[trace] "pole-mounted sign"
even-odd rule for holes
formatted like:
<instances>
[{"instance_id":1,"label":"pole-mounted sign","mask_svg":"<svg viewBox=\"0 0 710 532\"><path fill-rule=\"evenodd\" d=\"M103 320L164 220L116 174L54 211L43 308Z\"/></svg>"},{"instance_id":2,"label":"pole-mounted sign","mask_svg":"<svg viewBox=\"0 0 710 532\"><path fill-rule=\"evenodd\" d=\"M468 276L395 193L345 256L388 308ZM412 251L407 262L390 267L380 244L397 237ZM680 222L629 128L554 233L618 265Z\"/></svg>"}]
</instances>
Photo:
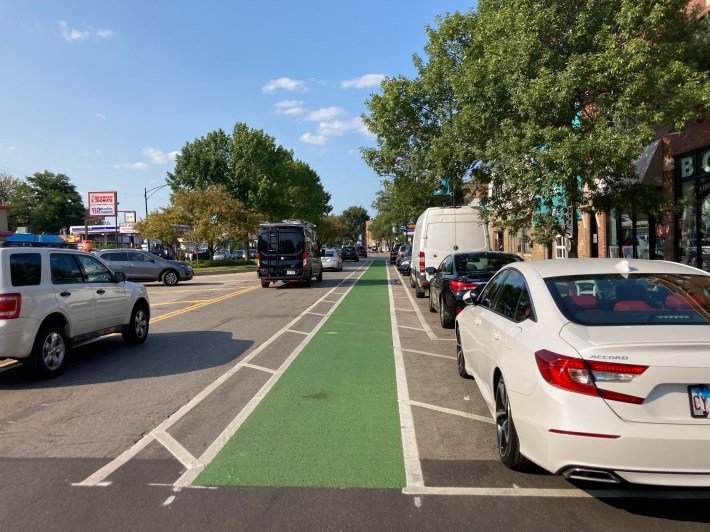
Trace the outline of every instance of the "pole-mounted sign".
<instances>
[{"instance_id":1,"label":"pole-mounted sign","mask_svg":"<svg viewBox=\"0 0 710 532\"><path fill-rule=\"evenodd\" d=\"M117 216L117 192L89 192L88 196L89 212L90 216Z\"/></svg>"}]
</instances>

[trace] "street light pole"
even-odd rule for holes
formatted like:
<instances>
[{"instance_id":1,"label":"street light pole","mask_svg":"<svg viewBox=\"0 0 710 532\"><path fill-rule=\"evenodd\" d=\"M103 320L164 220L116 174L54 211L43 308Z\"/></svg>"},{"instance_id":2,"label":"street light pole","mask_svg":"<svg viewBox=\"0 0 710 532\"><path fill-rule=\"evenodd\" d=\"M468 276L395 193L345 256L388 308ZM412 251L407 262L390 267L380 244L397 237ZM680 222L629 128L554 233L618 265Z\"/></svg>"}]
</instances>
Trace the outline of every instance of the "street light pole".
<instances>
[{"instance_id":1,"label":"street light pole","mask_svg":"<svg viewBox=\"0 0 710 532\"><path fill-rule=\"evenodd\" d=\"M150 197L156 192L160 189L161 189L169 185L167 183L150 189L144 188L145 211L146 219L148 215L148 206L147 201L149 197Z\"/></svg>"}]
</instances>

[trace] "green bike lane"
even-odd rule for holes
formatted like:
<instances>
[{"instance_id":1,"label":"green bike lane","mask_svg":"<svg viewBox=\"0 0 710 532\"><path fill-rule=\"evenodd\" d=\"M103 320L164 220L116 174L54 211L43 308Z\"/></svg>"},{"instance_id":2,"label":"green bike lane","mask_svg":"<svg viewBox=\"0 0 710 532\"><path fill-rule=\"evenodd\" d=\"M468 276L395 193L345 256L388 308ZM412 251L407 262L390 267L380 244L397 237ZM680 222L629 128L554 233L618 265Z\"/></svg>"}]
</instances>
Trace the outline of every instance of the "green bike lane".
<instances>
[{"instance_id":1,"label":"green bike lane","mask_svg":"<svg viewBox=\"0 0 710 532\"><path fill-rule=\"evenodd\" d=\"M238 430L193 484L207 486L282 486L403 488L406 484L390 313L387 268L384 262L375 260L331 315Z\"/></svg>"}]
</instances>

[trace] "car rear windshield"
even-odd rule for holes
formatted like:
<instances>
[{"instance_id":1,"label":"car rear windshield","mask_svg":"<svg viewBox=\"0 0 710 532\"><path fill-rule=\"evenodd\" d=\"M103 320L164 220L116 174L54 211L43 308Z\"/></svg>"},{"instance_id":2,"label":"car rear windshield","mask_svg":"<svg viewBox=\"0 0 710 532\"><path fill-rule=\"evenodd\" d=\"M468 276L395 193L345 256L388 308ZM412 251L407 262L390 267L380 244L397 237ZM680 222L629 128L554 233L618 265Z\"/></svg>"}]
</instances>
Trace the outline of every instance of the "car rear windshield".
<instances>
[{"instance_id":1,"label":"car rear windshield","mask_svg":"<svg viewBox=\"0 0 710 532\"><path fill-rule=\"evenodd\" d=\"M710 323L710 276L700 275L653 274L632 274L625 276L618 274L555 277L546 279L547 287L560 310L570 321L585 325L706 324Z\"/></svg>"},{"instance_id":2,"label":"car rear windshield","mask_svg":"<svg viewBox=\"0 0 710 532\"><path fill-rule=\"evenodd\" d=\"M518 262L522 260L519 256L513 254L507 255L491 255L483 253L462 253L455 256L455 265L457 272L462 273L487 272L492 273L496 272L503 266L512 262Z\"/></svg>"},{"instance_id":3,"label":"car rear windshield","mask_svg":"<svg viewBox=\"0 0 710 532\"><path fill-rule=\"evenodd\" d=\"M325 252L325 256L328 257L334 257L336 254L337 253L333 250L326 250Z\"/></svg>"},{"instance_id":4,"label":"car rear windshield","mask_svg":"<svg viewBox=\"0 0 710 532\"><path fill-rule=\"evenodd\" d=\"M302 231L295 230L281 229L282 230L264 231L259 232L258 247L259 253L266 255L273 254L300 254L304 252L304 236Z\"/></svg>"}]
</instances>

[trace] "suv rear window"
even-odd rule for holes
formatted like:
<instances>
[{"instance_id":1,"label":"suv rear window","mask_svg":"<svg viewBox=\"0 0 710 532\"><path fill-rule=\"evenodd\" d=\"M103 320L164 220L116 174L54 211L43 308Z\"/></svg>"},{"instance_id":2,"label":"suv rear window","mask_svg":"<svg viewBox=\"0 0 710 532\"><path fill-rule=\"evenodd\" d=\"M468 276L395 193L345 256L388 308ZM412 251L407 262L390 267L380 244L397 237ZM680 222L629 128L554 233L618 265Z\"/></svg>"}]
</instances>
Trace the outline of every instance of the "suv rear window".
<instances>
[{"instance_id":1,"label":"suv rear window","mask_svg":"<svg viewBox=\"0 0 710 532\"><path fill-rule=\"evenodd\" d=\"M127 261L127 252L108 252L110 253L105 253L99 256L105 260L114 261L123 261L121 262Z\"/></svg>"},{"instance_id":2,"label":"suv rear window","mask_svg":"<svg viewBox=\"0 0 710 532\"><path fill-rule=\"evenodd\" d=\"M26 286L39 285L41 281L41 255L37 253L15 253L10 256L10 262L11 282L13 286Z\"/></svg>"}]
</instances>

